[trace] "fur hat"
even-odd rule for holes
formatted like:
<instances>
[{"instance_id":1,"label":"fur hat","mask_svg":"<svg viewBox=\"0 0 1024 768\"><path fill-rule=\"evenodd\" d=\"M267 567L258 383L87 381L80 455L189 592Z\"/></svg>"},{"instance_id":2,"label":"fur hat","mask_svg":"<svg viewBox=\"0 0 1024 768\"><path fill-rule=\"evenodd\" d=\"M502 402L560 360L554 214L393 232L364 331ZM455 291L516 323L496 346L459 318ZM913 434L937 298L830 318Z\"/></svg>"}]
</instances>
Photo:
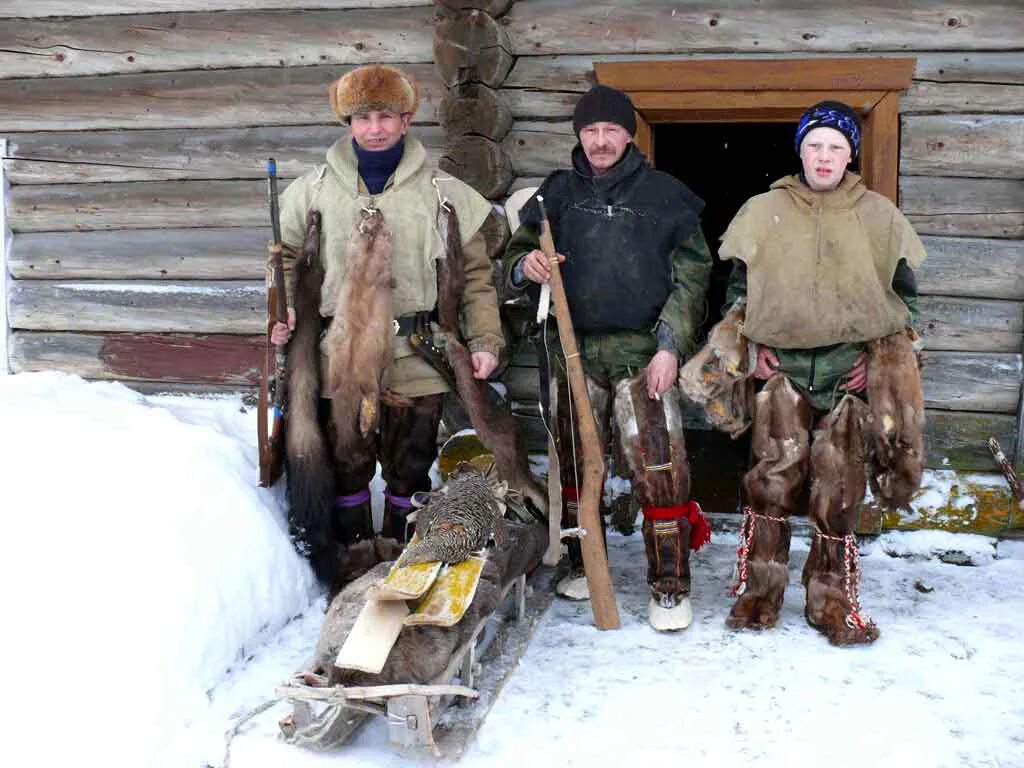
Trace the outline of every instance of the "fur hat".
<instances>
[{"instance_id":1,"label":"fur hat","mask_svg":"<svg viewBox=\"0 0 1024 768\"><path fill-rule=\"evenodd\" d=\"M403 114L416 112L419 104L419 95L417 87L413 79L396 68L384 65L372 64L359 67L347 73L330 85L329 90L331 104L334 111L343 122L349 122L352 115L377 109L387 109Z\"/></svg>"},{"instance_id":2,"label":"fur hat","mask_svg":"<svg viewBox=\"0 0 1024 768\"><path fill-rule=\"evenodd\" d=\"M579 99L574 110L573 121L573 131L578 136L583 127L596 122L612 122L622 126L632 136L636 131L636 120L634 107L628 95L617 89L603 85L595 85Z\"/></svg>"},{"instance_id":3,"label":"fur hat","mask_svg":"<svg viewBox=\"0 0 1024 768\"><path fill-rule=\"evenodd\" d=\"M815 128L826 127L839 131L847 140L851 150L851 156L857 158L861 137L860 121L855 111L843 102L825 100L818 103L809 108L800 119L795 138L795 148L798 155L802 142L808 133Z\"/></svg>"}]
</instances>

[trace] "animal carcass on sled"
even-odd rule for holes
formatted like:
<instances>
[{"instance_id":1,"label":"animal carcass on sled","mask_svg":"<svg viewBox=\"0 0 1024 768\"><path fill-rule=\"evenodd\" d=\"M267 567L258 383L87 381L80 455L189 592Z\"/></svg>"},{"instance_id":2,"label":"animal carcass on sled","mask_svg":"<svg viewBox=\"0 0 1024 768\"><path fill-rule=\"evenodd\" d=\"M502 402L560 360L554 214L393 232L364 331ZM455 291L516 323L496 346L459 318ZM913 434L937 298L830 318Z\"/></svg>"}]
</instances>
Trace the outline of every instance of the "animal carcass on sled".
<instances>
[{"instance_id":1,"label":"animal carcass on sled","mask_svg":"<svg viewBox=\"0 0 1024 768\"><path fill-rule=\"evenodd\" d=\"M479 658L496 635L506 641L501 660L512 663L524 649L533 623L521 621L528 611L535 620L543 610L549 590L537 590L527 609L525 579L539 564L548 542L546 525L502 519L506 503L504 485L492 486L478 469L463 463L441 491L434 492L417 513L417 534L397 563L382 563L343 589L328 609L314 659L277 692L293 701L295 711L280 724L288 741L305 747L327 749L342 745L368 713L388 717L390 743L400 746L459 752L468 734L446 736L442 728L435 742L434 725L454 698L476 699L478 680L486 680L493 691L499 687L510 664L480 673ZM511 591L518 623L505 623L497 615ZM479 706L478 723L493 696ZM506 631L494 631L495 625L504 626Z\"/></svg>"}]
</instances>

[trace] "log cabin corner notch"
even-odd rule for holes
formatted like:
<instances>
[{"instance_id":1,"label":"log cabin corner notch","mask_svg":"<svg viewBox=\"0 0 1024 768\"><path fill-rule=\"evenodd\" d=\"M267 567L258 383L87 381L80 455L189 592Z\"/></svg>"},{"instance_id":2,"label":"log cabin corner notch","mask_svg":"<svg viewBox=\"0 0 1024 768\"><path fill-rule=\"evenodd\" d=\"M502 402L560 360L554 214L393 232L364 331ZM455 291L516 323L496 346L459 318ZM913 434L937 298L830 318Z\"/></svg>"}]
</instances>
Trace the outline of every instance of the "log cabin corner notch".
<instances>
[{"instance_id":1,"label":"log cabin corner notch","mask_svg":"<svg viewBox=\"0 0 1024 768\"><path fill-rule=\"evenodd\" d=\"M861 112L863 124L861 173L868 187L898 203L899 113L899 92L909 88L916 63L916 58L820 58L812 59L725 59L652 62L648 61L594 62L597 82L628 92L638 113L637 145L654 165L655 155L653 124L693 122L795 122L809 105L826 98L842 100Z\"/></svg>"}]
</instances>

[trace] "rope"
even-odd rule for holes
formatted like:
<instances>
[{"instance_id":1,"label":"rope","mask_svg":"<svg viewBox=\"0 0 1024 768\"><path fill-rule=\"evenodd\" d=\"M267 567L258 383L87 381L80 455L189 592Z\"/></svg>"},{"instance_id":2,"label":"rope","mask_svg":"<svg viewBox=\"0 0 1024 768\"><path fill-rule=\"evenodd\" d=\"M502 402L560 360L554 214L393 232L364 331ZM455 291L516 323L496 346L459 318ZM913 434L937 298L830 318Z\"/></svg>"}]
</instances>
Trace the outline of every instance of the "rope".
<instances>
[{"instance_id":1,"label":"rope","mask_svg":"<svg viewBox=\"0 0 1024 768\"><path fill-rule=\"evenodd\" d=\"M750 506L746 506L743 511L744 516L740 534L740 543L737 549L737 569L738 575L737 582L732 590L732 595L738 597L745 593L747 587L748 567L749 556L753 538L755 519L760 518L781 524L786 522L785 518L755 512Z\"/></svg>"},{"instance_id":2,"label":"rope","mask_svg":"<svg viewBox=\"0 0 1024 768\"><path fill-rule=\"evenodd\" d=\"M844 587L850 609L845 620L848 627L864 631L872 622L869 617L862 617L859 598L860 557L855 535L851 533L843 536L832 536L815 528L815 534L822 539L843 544ZM852 577L855 569L857 578Z\"/></svg>"}]
</instances>

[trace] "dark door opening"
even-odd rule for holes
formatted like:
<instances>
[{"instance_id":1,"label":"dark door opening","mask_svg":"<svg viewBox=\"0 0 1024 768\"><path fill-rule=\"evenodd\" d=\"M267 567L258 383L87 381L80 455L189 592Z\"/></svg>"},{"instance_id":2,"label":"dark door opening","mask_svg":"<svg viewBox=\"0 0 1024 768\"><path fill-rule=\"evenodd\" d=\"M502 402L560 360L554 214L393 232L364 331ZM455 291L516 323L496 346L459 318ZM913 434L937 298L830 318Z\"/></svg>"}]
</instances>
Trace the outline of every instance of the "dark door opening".
<instances>
[{"instance_id":1,"label":"dark door opening","mask_svg":"<svg viewBox=\"0 0 1024 768\"><path fill-rule=\"evenodd\" d=\"M699 340L703 342L711 328L722 316L727 285L733 262L718 259L719 239L738 210L749 197L768 191L770 184L785 175L798 172L800 165L793 148L796 123L686 123L653 125L656 168L677 177L706 202L701 226L714 260L706 314ZM737 511L742 507L741 479L749 464L750 433L736 440L716 430L692 429L686 431L687 447L691 465L691 496L709 511Z\"/></svg>"}]
</instances>

